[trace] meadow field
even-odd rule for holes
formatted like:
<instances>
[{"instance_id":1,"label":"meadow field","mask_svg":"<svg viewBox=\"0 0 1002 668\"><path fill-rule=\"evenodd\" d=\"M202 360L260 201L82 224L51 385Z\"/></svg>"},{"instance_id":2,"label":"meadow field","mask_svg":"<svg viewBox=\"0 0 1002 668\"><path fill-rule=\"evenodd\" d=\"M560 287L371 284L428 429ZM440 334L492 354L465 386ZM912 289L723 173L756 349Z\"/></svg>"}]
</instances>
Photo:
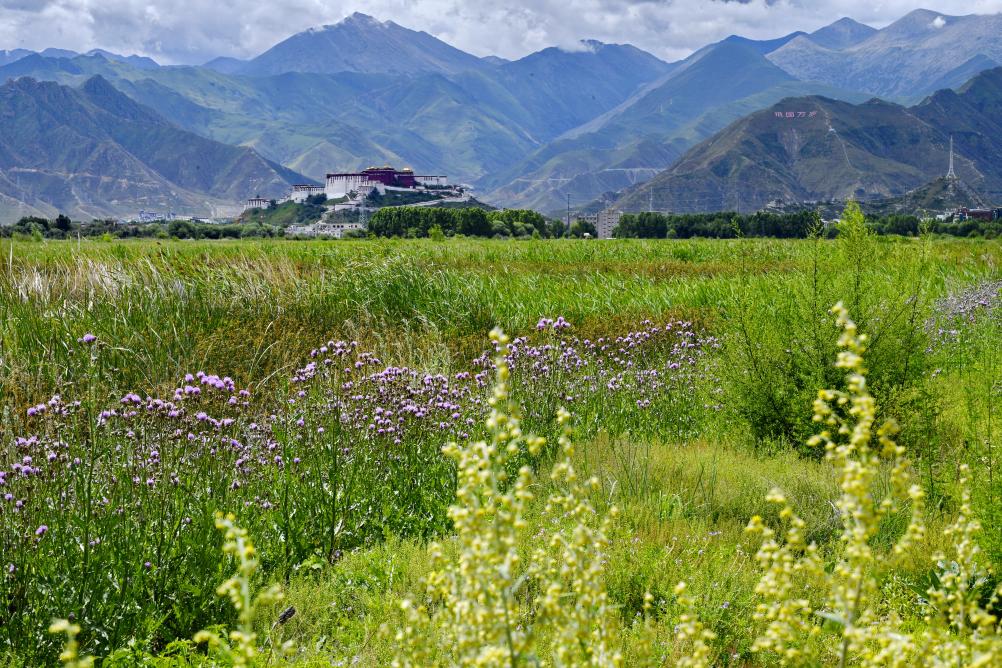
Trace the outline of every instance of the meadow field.
<instances>
[{"instance_id":1,"label":"meadow field","mask_svg":"<svg viewBox=\"0 0 1002 668\"><path fill-rule=\"evenodd\" d=\"M877 237L850 226L835 239L635 240L85 241L0 241L0 662L14 666L57 665L95 656L105 666L270 665L1002 665L995 594L1002 560L1002 486L994 470L1002 393L1002 243L987 240Z\"/></svg>"}]
</instances>

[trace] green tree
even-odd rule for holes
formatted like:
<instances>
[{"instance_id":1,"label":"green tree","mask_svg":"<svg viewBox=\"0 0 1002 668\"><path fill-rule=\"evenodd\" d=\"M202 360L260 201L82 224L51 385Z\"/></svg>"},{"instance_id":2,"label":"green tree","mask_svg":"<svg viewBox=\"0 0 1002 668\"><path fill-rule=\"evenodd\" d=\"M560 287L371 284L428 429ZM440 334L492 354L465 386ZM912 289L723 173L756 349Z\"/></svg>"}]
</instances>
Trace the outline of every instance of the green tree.
<instances>
[{"instance_id":1,"label":"green tree","mask_svg":"<svg viewBox=\"0 0 1002 668\"><path fill-rule=\"evenodd\" d=\"M597 237L597 231L594 225L590 222L579 219L572 224L570 230L569 235L573 237L581 238L588 234L593 238Z\"/></svg>"},{"instance_id":2,"label":"green tree","mask_svg":"<svg viewBox=\"0 0 1002 668\"><path fill-rule=\"evenodd\" d=\"M506 223L502 220L495 220L490 222L491 230L491 236L496 237L507 237L511 236L511 231Z\"/></svg>"},{"instance_id":3,"label":"green tree","mask_svg":"<svg viewBox=\"0 0 1002 668\"><path fill-rule=\"evenodd\" d=\"M479 208L465 208L459 210L459 220L458 231L469 236L491 236L495 233L490 221L485 211Z\"/></svg>"},{"instance_id":4,"label":"green tree","mask_svg":"<svg viewBox=\"0 0 1002 668\"><path fill-rule=\"evenodd\" d=\"M61 214L56 217L54 224L54 227L64 233L70 232L72 228L72 222L70 218L63 214Z\"/></svg>"},{"instance_id":5,"label":"green tree","mask_svg":"<svg viewBox=\"0 0 1002 668\"><path fill-rule=\"evenodd\" d=\"M547 236L554 238L560 238L564 236L565 232L564 222L557 219L551 219L546 223L547 232Z\"/></svg>"},{"instance_id":6,"label":"green tree","mask_svg":"<svg viewBox=\"0 0 1002 668\"><path fill-rule=\"evenodd\" d=\"M170 236L174 238L181 239L198 238L198 233L197 229L190 221L180 220L170 221L167 227L167 231Z\"/></svg>"}]
</instances>

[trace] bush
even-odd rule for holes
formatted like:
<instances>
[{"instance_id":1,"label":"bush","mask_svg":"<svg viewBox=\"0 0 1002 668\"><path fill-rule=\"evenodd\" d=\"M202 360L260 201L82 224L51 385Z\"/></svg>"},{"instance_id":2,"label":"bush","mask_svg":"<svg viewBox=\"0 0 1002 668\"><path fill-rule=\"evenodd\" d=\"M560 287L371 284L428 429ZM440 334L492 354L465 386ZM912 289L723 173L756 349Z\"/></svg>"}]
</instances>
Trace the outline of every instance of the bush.
<instances>
[{"instance_id":1,"label":"bush","mask_svg":"<svg viewBox=\"0 0 1002 668\"><path fill-rule=\"evenodd\" d=\"M925 379L927 360L923 354L928 336L924 326L928 304L927 244L910 247L878 245L857 204L848 204L833 246L822 239L823 230L819 225L814 229L810 262L789 281L788 294L778 295L758 287L751 269L742 272L745 278L728 307L732 327L726 349L736 373L730 374L730 404L741 415L761 443L778 441L801 448L814 429L808 413L817 387L838 387L841 379L827 361L835 355L835 333L822 305L836 301L837 295L845 295L847 305L867 327L873 328L876 343L871 347L870 374L872 390L887 410L896 410L901 399L918 390ZM880 271L895 252L905 253L905 270L894 275L894 285L886 287L889 277ZM746 264L754 261L746 247L738 261ZM883 285L878 299L876 286Z\"/></svg>"},{"instance_id":2,"label":"bush","mask_svg":"<svg viewBox=\"0 0 1002 668\"><path fill-rule=\"evenodd\" d=\"M764 535L757 557L764 574L755 590L764 600L754 618L765 627L752 649L771 655L786 665L992 665L1002 660L1002 629L997 618L984 608L980 586L985 576L978 563L979 550L975 538L981 526L972 518L966 467L961 467L963 495L960 512L947 534L952 540L954 562L945 562L945 555L933 555L932 562L937 566L936 583L928 589L927 627L917 630L880 611L878 579L912 553L925 534L922 486L911 484L909 463L904 457L905 449L893 440L898 428L894 420L877 427L877 405L867 388L864 364L867 337L859 333L841 303L833 309L842 332L836 366L847 373L845 390L820 390L814 405L814 420L823 430L808 441L812 447L823 446L838 475L841 491L837 506L843 530L842 547L833 567L826 567L817 545L805 541L803 523L780 490L774 490L767 500L779 506L786 533L782 540L756 516L751 519L749 530ZM887 554L878 554L872 543L891 514L909 512L910 520ZM828 622L837 642L824 642L821 623ZM888 485L879 484L884 462L890 469Z\"/></svg>"}]
</instances>

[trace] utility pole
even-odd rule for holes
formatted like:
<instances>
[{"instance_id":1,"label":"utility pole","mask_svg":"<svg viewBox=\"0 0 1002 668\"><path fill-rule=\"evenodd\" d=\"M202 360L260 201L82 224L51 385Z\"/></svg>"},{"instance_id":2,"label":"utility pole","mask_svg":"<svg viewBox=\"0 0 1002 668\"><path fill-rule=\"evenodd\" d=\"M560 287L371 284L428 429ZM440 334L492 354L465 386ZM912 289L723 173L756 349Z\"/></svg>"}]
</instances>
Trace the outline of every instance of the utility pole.
<instances>
[{"instance_id":1,"label":"utility pole","mask_svg":"<svg viewBox=\"0 0 1002 668\"><path fill-rule=\"evenodd\" d=\"M566 230L569 235L571 225L570 220L570 215L571 197L570 193L566 193L567 204L566 223Z\"/></svg>"},{"instance_id":2,"label":"utility pole","mask_svg":"<svg viewBox=\"0 0 1002 668\"><path fill-rule=\"evenodd\" d=\"M22 219L25 213L26 202L24 201L25 195L21 190L20 181L20 173L15 171L16 179L16 185L18 205L19 212Z\"/></svg>"}]
</instances>

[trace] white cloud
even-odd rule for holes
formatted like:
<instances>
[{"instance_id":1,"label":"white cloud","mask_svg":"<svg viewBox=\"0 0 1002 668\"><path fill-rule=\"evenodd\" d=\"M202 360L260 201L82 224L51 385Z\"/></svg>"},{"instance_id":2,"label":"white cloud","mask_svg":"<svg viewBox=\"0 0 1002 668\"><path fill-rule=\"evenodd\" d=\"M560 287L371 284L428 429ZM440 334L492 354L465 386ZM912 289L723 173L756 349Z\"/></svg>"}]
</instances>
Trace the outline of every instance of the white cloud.
<instances>
[{"instance_id":1,"label":"white cloud","mask_svg":"<svg viewBox=\"0 0 1002 668\"><path fill-rule=\"evenodd\" d=\"M938 29L943 27L946 25L946 21L943 16L937 16L931 23L931 27Z\"/></svg>"},{"instance_id":2,"label":"white cloud","mask_svg":"<svg viewBox=\"0 0 1002 668\"><path fill-rule=\"evenodd\" d=\"M581 38L632 44L673 61L708 43L736 33L754 38L773 38L794 30L810 31L845 16L880 27L921 6L946 14L991 13L1002 11L1002 0L661 0L507 0L504 4L465 0L345 0L336 4L327 0L63 0L0 0L0 48L40 48L55 46L83 51L98 47L112 51L148 55L164 62L200 62L218 55L245 57L256 55L291 34L321 24L334 23L356 10L427 32L471 53L515 58L548 46L578 49Z\"/></svg>"}]
</instances>

